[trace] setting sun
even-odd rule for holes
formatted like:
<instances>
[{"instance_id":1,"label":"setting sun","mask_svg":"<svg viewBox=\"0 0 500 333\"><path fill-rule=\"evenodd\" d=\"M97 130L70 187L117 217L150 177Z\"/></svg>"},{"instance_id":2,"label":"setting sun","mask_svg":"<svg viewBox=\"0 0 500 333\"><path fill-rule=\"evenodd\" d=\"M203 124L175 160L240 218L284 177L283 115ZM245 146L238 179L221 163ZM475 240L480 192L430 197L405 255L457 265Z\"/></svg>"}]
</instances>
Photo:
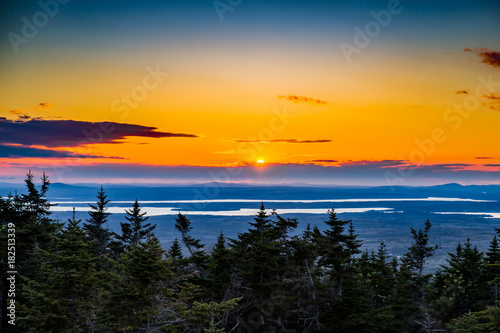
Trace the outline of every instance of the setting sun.
<instances>
[{"instance_id":1,"label":"setting sun","mask_svg":"<svg viewBox=\"0 0 500 333\"><path fill-rule=\"evenodd\" d=\"M260 159L260 160L257 161L258 164L264 164L265 162L265 161Z\"/></svg>"}]
</instances>

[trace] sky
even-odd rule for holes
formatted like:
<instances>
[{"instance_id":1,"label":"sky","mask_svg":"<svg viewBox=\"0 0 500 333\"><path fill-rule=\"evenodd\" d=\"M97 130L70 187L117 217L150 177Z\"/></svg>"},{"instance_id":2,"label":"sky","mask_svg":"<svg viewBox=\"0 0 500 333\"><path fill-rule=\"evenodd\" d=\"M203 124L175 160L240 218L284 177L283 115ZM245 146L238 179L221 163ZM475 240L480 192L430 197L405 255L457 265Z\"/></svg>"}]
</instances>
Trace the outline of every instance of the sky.
<instances>
[{"instance_id":1,"label":"sky","mask_svg":"<svg viewBox=\"0 0 500 333\"><path fill-rule=\"evenodd\" d=\"M0 15L0 66L2 86L0 90L0 182L21 182L28 170L39 176L45 171L53 182L76 183L143 183L158 184L220 182L259 184L377 185L500 184L500 3L496 1L260 1L240 0L124 1L30 0L8 4Z\"/></svg>"}]
</instances>

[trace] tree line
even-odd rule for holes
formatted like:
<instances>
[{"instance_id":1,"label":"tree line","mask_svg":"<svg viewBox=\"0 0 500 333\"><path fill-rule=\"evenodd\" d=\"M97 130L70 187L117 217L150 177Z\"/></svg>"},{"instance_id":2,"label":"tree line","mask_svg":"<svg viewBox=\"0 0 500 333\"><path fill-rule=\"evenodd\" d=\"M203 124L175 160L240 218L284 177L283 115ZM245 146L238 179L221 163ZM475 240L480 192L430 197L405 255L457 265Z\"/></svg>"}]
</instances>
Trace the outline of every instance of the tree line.
<instances>
[{"instance_id":1,"label":"tree line","mask_svg":"<svg viewBox=\"0 0 500 333\"><path fill-rule=\"evenodd\" d=\"M333 209L327 211L323 228L308 224L302 233L295 232L299 221L268 212L262 203L247 230L230 239L221 231L214 246L208 250L194 235L189 217L180 213L174 220L178 236L167 248L163 248L154 233L156 225L152 225L137 199L127 211L117 233L107 227L110 201L101 186L84 222L71 218L65 223L51 217L51 204L47 198L50 182L44 174L38 188L30 171L25 181L27 194L0 196L0 228L2 277L1 281L2 327L3 332L354 332L446 332L465 333L500 332L500 314L498 288L500 281L500 229L494 229L488 251L481 252L467 239L448 255L447 263L433 273L427 273L426 264L438 248L430 239L432 224L428 219L419 229L410 228L408 251L399 258L390 256L383 242L376 251L360 251L362 244L351 221L340 220ZM16 326L8 324L7 307L9 285L7 279L7 256L8 223L14 223L16 232Z\"/></svg>"}]
</instances>

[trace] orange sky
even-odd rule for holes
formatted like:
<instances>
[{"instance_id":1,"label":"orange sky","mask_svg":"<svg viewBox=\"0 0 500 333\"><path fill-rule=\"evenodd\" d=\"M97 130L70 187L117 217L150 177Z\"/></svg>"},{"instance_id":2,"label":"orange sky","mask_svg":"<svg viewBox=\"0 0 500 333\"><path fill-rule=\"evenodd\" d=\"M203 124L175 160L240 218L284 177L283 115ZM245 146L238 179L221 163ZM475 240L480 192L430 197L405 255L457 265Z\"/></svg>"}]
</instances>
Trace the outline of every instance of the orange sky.
<instances>
[{"instance_id":1,"label":"orange sky","mask_svg":"<svg viewBox=\"0 0 500 333\"><path fill-rule=\"evenodd\" d=\"M410 27L418 27L418 18L408 11L393 17L393 22L348 62L339 48L341 41L353 42L353 26L369 21L369 15L345 24L345 29L306 31L294 38L277 28L276 32L247 34L246 20L251 20L253 14L240 9L241 21L223 22L210 37L188 32L161 40L158 32L127 37L117 32L104 33L94 41L83 31L75 30L74 41L60 33L64 25L76 30L63 16L30 42L17 54L5 49L1 52L3 84L0 94L0 116L10 120L28 121L39 117L45 121L72 120L83 122L111 122L153 127L160 132L191 134L197 137L157 137L125 135L114 143L91 142L83 136L80 146L48 146L22 143L11 138L3 143L12 146L68 151L83 155L96 155L105 157L77 159L2 155L2 176L19 175L23 167L56 163L85 165L105 163L174 166L233 166L253 164L260 159L267 164L316 164L337 166L355 161L399 160L414 164L468 164L467 169L496 170L482 165L500 163L498 126L500 119L497 96L500 92L500 67L498 63L486 63L484 53L463 51L481 46L500 51L498 40L483 34L480 46L472 36L464 36L463 40L446 34L455 26L467 24L447 13L433 36L427 41L412 33ZM486 17L492 29L498 32L499 23ZM182 29L187 23L172 22L170 26ZM352 12L360 15L370 10L353 8ZM408 39L402 39L400 30L407 31ZM68 13L81 10L68 6ZM118 20L121 14L117 14L108 20ZM476 34L481 34L481 27L475 26ZM152 77L154 71L163 73Z\"/></svg>"}]
</instances>

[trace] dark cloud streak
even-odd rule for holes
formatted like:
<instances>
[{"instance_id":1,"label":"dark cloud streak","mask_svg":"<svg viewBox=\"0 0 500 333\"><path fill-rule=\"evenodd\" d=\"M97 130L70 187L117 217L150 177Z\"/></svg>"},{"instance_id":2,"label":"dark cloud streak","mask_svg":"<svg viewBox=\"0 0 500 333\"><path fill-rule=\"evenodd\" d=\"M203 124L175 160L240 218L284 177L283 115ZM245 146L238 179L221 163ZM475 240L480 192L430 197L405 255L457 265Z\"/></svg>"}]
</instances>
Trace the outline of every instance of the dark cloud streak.
<instances>
[{"instance_id":1,"label":"dark cloud streak","mask_svg":"<svg viewBox=\"0 0 500 333\"><path fill-rule=\"evenodd\" d=\"M277 97L280 99L285 99L292 102L297 103L302 103L300 102L320 105L328 105L329 103L325 101L319 99L311 98L312 97L298 96L293 94L291 94L285 95L278 95Z\"/></svg>"},{"instance_id":2,"label":"dark cloud streak","mask_svg":"<svg viewBox=\"0 0 500 333\"><path fill-rule=\"evenodd\" d=\"M286 143L301 144L322 143L327 143L334 142L331 140L324 139L310 140L290 139L274 139L272 140L235 140L235 142L240 143Z\"/></svg>"},{"instance_id":3,"label":"dark cloud streak","mask_svg":"<svg viewBox=\"0 0 500 333\"><path fill-rule=\"evenodd\" d=\"M118 157L109 157L96 155L80 154L75 153L66 151L62 151L49 149L41 149L37 148L20 146L0 145L0 158L101 158L122 159Z\"/></svg>"},{"instance_id":4,"label":"dark cloud streak","mask_svg":"<svg viewBox=\"0 0 500 333\"><path fill-rule=\"evenodd\" d=\"M164 132L158 131L156 127L150 127L132 124L109 122L92 122L69 120L47 120L38 118L25 121L16 121L0 118L0 144L19 144L28 146L33 145L38 145L48 147L69 147L100 143L123 143L118 141L128 137L171 138L177 137L182 138L195 138L198 136L191 134Z\"/></svg>"},{"instance_id":5,"label":"dark cloud streak","mask_svg":"<svg viewBox=\"0 0 500 333\"><path fill-rule=\"evenodd\" d=\"M476 48L472 49L468 48L465 48L464 51L469 52L471 52L477 55L482 59L481 61L486 64L490 65L494 67L500 67L500 52L485 48Z\"/></svg>"}]
</instances>

